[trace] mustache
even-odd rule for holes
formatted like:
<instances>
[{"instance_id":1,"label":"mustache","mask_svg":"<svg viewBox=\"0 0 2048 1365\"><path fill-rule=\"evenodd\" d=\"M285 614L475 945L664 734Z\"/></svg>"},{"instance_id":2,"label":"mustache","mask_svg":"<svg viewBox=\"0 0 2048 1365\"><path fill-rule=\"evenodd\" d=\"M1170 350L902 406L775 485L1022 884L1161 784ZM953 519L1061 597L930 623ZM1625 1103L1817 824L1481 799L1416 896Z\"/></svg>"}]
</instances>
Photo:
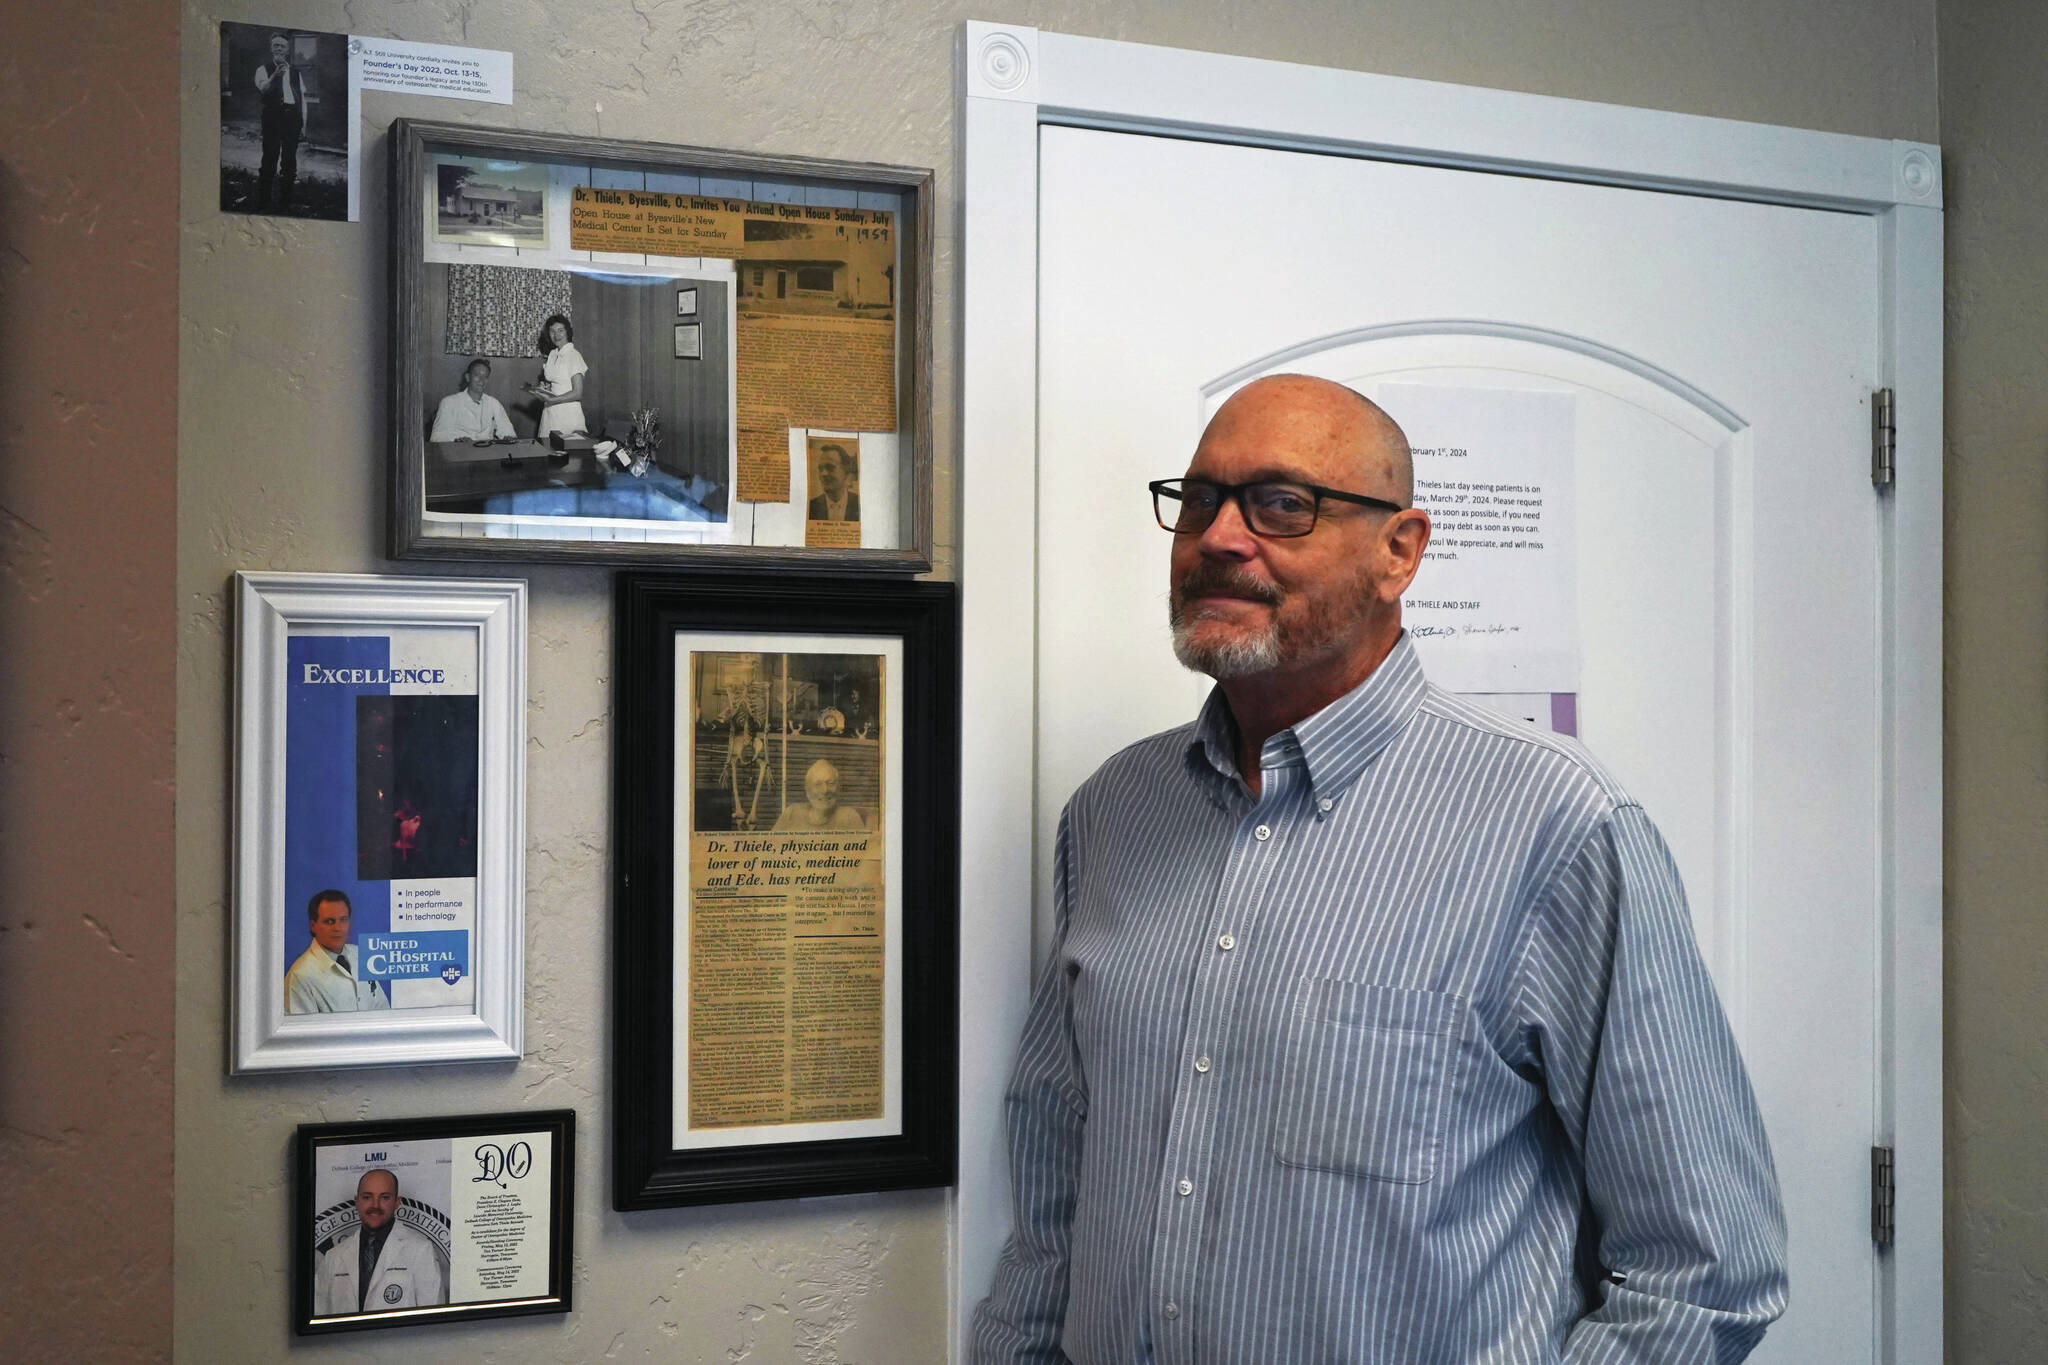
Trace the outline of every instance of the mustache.
<instances>
[{"instance_id":1,"label":"mustache","mask_svg":"<svg viewBox=\"0 0 2048 1365\"><path fill-rule=\"evenodd\" d=\"M1277 605L1285 596L1281 589L1238 566L1211 560L1202 560L1176 584L1173 597L1176 610L1191 597L1218 594L1242 597L1268 605Z\"/></svg>"}]
</instances>

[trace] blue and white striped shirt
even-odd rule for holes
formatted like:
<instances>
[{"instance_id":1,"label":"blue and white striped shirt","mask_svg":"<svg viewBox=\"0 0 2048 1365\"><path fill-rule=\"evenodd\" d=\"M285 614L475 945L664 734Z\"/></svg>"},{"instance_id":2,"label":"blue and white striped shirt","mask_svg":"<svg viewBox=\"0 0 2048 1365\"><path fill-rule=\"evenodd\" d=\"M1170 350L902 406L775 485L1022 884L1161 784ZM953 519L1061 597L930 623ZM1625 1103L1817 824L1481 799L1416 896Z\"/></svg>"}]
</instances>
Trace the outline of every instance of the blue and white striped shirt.
<instances>
[{"instance_id":1,"label":"blue and white striped shirt","mask_svg":"<svg viewBox=\"0 0 2048 1365\"><path fill-rule=\"evenodd\" d=\"M1747 1077L1694 940L1675 866L1648 817L1574 744L1532 731L1429 686L1405 635L1374 673L1344 698L1264 744L1258 797L1236 778L1234 731L1219 690L1196 722L1124 749L1078 790L1062 818L1057 851L1058 940L1036 994L1007 1098L1016 1225L973 1327L974 1361L1119 1365L1477 1365L1732 1362L1745 1356L1786 1303L1785 1227L1768 1146Z\"/></svg>"}]
</instances>

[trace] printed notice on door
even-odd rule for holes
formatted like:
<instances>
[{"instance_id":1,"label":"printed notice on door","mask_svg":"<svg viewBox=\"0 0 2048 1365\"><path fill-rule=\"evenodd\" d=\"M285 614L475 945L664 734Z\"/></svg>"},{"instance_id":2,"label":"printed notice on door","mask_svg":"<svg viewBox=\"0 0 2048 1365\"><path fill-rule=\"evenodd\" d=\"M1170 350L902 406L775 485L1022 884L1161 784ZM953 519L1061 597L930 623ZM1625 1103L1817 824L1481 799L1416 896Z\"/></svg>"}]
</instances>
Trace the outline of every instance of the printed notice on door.
<instances>
[{"instance_id":1,"label":"printed notice on door","mask_svg":"<svg viewBox=\"0 0 2048 1365\"><path fill-rule=\"evenodd\" d=\"M1408 434L1414 458L1415 504L1430 513L1433 529L1425 561L1404 598L1404 623L1433 682L1459 693L1574 694L1578 689L1575 496L1575 396L1570 392L1389 383L1378 386L1377 400Z\"/></svg>"},{"instance_id":2,"label":"printed notice on door","mask_svg":"<svg viewBox=\"0 0 2048 1365\"><path fill-rule=\"evenodd\" d=\"M894 794L891 660L883 654L711 649L678 655L679 690L687 687L688 736L679 736L678 810L687 806L687 906L678 944L676 1114L678 1147L890 1132L895 1110L891 992L896 980L888 864Z\"/></svg>"}]
</instances>

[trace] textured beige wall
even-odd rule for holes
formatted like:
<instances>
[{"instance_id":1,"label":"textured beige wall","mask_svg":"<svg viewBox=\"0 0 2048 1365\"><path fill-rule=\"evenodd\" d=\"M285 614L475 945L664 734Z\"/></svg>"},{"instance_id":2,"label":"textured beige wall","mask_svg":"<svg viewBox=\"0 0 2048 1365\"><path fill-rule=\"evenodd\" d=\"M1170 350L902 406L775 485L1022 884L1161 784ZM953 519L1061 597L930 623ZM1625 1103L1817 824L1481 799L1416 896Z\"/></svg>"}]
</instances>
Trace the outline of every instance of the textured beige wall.
<instances>
[{"instance_id":1,"label":"textured beige wall","mask_svg":"<svg viewBox=\"0 0 2048 1365\"><path fill-rule=\"evenodd\" d=\"M912 1365L944 1358L946 1249L943 1196L925 1193L622 1216L607 1210L608 575L598 570L534 569L530 730L527 1057L523 1064L239 1080L224 1078L229 652L223 591L233 569L380 570L385 352L384 160L373 132L361 226L222 217L214 208L216 20L269 21L514 50L520 99L512 108L368 94L363 114L374 131L400 115L931 166L938 168L937 413L940 565L952 564L955 169L953 51L960 19L1001 17L1052 29L1885 136L1931 140L1936 129L1932 0L1365 0L1344 7L1306 0L965 5L796 0L682 4L358 0L185 10L179 552L178 1350L190 1360L273 1360L286 1352L286 1149L295 1123L525 1106L573 1105L581 1115L576 1313L566 1319L342 1337L300 1350L367 1361L652 1359Z\"/></svg>"},{"instance_id":2,"label":"textured beige wall","mask_svg":"<svg viewBox=\"0 0 2048 1365\"><path fill-rule=\"evenodd\" d=\"M2048 568L2048 96L2048 10L2034 0L1945 0L1941 7L1941 126L1947 149L1946 628L1947 963L1948 1347L1956 1365L1995 1365L2048 1358L2048 1013Z\"/></svg>"},{"instance_id":3,"label":"textured beige wall","mask_svg":"<svg viewBox=\"0 0 2048 1365\"><path fill-rule=\"evenodd\" d=\"M0 1355L10 1359L143 1362L169 1359L172 1120L172 698L176 319L175 4L98 2L68 7L8 7L0 39L0 305L9 356L0 388L0 1049L0 1185L13 1195L0 1225ZM108 30L124 35L117 60L108 61Z\"/></svg>"}]
</instances>

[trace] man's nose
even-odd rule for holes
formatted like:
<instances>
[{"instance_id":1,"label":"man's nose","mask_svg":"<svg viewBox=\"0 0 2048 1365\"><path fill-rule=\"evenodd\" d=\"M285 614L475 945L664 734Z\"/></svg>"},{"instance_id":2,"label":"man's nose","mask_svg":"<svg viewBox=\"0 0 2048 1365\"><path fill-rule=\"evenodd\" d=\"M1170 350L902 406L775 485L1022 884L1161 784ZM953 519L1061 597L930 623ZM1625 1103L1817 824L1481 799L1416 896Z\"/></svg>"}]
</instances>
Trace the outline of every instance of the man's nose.
<instances>
[{"instance_id":1,"label":"man's nose","mask_svg":"<svg viewBox=\"0 0 2048 1365\"><path fill-rule=\"evenodd\" d=\"M1256 550L1257 539L1245 521L1239 501L1234 495L1223 499L1212 521L1200 534L1199 547L1205 555L1235 559L1249 558Z\"/></svg>"}]
</instances>

